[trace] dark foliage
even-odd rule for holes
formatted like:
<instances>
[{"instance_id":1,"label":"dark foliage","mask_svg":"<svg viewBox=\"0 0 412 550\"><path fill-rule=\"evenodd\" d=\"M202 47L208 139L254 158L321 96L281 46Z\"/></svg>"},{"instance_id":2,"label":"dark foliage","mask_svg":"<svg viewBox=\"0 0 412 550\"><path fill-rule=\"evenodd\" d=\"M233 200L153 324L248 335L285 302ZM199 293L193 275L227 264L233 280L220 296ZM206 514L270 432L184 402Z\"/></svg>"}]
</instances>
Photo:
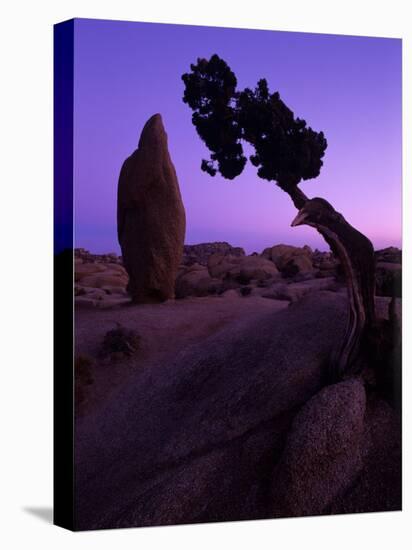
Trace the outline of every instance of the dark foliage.
<instances>
[{"instance_id":1,"label":"dark foliage","mask_svg":"<svg viewBox=\"0 0 412 550\"><path fill-rule=\"evenodd\" d=\"M199 58L196 65L191 64L191 72L182 76L185 86L183 100L193 111L192 121L199 135L211 152L210 160L202 160L201 168L213 176L218 172L227 179L233 179L241 173L246 163L241 141L246 141L254 147L255 153L249 159L257 169L259 177L276 182L283 189L287 192L301 181L314 178L319 175L327 142L322 132L316 132L306 125L306 121L295 117L293 112L282 101L278 92L270 94L265 78L259 81L255 90L248 89L236 91L237 80L235 75L225 61L215 54L208 60Z\"/></svg>"},{"instance_id":2,"label":"dark foliage","mask_svg":"<svg viewBox=\"0 0 412 550\"><path fill-rule=\"evenodd\" d=\"M108 331L105 335L102 346L101 353L103 357L111 356L113 354L122 354L129 356L137 352L140 347L141 342L141 338L134 330L119 326L118 328Z\"/></svg>"},{"instance_id":3,"label":"dark foliage","mask_svg":"<svg viewBox=\"0 0 412 550\"><path fill-rule=\"evenodd\" d=\"M240 289L240 292L243 297L248 296L251 294L252 288L248 286L245 286Z\"/></svg>"},{"instance_id":4,"label":"dark foliage","mask_svg":"<svg viewBox=\"0 0 412 550\"><path fill-rule=\"evenodd\" d=\"M402 296L402 270L392 270L382 266L378 264L376 271L376 296L385 296L401 298Z\"/></svg>"},{"instance_id":5,"label":"dark foliage","mask_svg":"<svg viewBox=\"0 0 412 550\"><path fill-rule=\"evenodd\" d=\"M183 100L194 111L192 121L199 135L211 152L210 161L202 160L201 169L214 176L218 170L225 178L232 179L241 173L246 162L241 143L242 131L238 124L236 106L236 89L237 81L235 76L226 63L215 54L208 60L199 58L197 65L191 65L192 73L184 74L182 78L185 84L185 90Z\"/></svg>"}]
</instances>

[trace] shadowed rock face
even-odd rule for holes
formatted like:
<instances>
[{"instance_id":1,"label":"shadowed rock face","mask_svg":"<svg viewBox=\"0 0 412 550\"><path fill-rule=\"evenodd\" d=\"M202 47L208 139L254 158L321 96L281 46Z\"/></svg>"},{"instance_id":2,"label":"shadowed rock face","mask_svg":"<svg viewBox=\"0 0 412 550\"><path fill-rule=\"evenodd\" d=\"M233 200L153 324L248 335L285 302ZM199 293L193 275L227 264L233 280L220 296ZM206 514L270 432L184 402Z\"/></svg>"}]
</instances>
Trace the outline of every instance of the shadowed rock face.
<instances>
[{"instance_id":1,"label":"shadowed rock face","mask_svg":"<svg viewBox=\"0 0 412 550\"><path fill-rule=\"evenodd\" d=\"M323 387L324 367L333 348L342 338L346 319L346 298L328 291L310 296L279 312L263 312L259 318L240 318L229 326L199 343L182 350L173 361L158 362L156 368L136 373L135 378L97 414L90 418L79 419L76 426L76 529L108 527L155 525L203 521L249 519L270 515L273 505L268 506L270 483L275 465L283 446L284 436L297 409Z\"/></svg>"},{"instance_id":2,"label":"shadowed rock face","mask_svg":"<svg viewBox=\"0 0 412 550\"><path fill-rule=\"evenodd\" d=\"M351 379L324 388L304 405L295 418L288 436L283 454L277 466L272 489L275 516L300 516L320 514L327 508L340 492L350 486L362 468L361 448L366 404L366 396L363 383L360 379Z\"/></svg>"},{"instance_id":3,"label":"shadowed rock face","mask_svg":"<svg viewBox=\"0 0 412 550\"><path fill-rule=\"evenodd\" d=\"M175 170L168 151L167 138L160 115L156 114L148 120L143 129L137 150L125 160L120 173L118 189L117 218L118 239L122 250L123 262L129 276L128 290L134 302L138 303L164 301L174 296L174 285L177 272L182 257L185 231L185 214Z\"/></svg>"}]
</instances>

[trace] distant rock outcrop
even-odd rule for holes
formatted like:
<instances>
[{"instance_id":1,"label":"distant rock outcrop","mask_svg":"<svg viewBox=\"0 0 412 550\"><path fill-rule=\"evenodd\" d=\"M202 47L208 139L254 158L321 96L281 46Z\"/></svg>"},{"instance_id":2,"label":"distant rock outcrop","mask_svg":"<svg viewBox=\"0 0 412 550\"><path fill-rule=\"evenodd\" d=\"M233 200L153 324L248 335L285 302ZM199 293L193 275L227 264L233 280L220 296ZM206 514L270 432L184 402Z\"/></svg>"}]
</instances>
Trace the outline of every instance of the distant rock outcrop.
<instances>
[{"instance_id":1,"label":"distant rock outcrop","mask_svg":"<svg viewBox=\"0 0 412 550\"><path fill-rule=\"evenodd\" d=\"M149 119L143 129L137 150L125 160L120 173L118 189L117 216L118 239L122 250L123 262L129 276L128 290L134 302L140 303L151 302L160 302L173 297L175 280L182 256L185 232L185 214L175 170L168 151L167 138L160 115L156 114Z\"/></svg>"},{"instance_id":2,"label":"distant rock outcrop","mask_svg":"<svg viewBox=\"0 0 412 550\"><path fill-rule=\"evenodd\" d=\"M287 245L276 245L266 249L260 255L256 253L247 256L242 248L232 246L226 242L212 242L184 246L182 259L175 277L175 298L200 297L211 295L220 296L230 291L232 296L260 296L267 298L294 302L299 300L306 294L320 290L345 291L345 284L342 278L342 266L333 253L310 249L307 245L301 248ZM74 252L75 258L75 305L81 307L111 307L128 303L126 288L129 278L123 264L122 257L114 253L104 254L93 254L83 248L76 248ZM376 297L394 297L400 298L402 293L402 279L401 250L392 247L376 252Z\"/></svg>"},{"instance_id":3,"label":"distant rock outcrop","mask_svg":"<svg viewBox=\"0 0 412 550\"><path fill-rule=\"evenodd\" d=\"M225 255L221 253L217 253L209 257L208 264L208 268L209 272L212 277L220 277L224 276L239 280L239 282L249 283L253 279L259 279L263 280L271 277L275 277L278 273L276 266L271 262L264 258L257 256L239 256Z\"/></svg>"},{"instance_id":4,"label":"distant rock outcrop","mask_svg":"<svg viewBox=\"0 0 412 550\"><path fill-rule=\"evenodd\" d=\"M289 277L293 276L299 273L308 273L313 271L313 266L311 258L312 254L312 250L307 245L302 248L280 244L266 249L262 252L262 256L272 261L276 266L279 271L281 271L284 276Z\"/></svg>"},{"instance_id":5,"label":"distant rock outcrop","mask_svg":"<svg viewBox=\"0 0 412 550\"><path fill-rule=\"evenodd\" d=\"M221 281L210 276L206 267L196 263L191 265L182 273L178 275L176 282L175 294L177 298L184 298L188 296L195 296L199 297L217 293L221 285Z\"/></svg>"},{"instance_id":6,"label":"distant rock outcrop","mask_svg":"<svg viewBox=\"0 0 412 550\"><path fill-rule=\"evenodd\" d=\"M396 247L387 247L387 248L375 251L375 257L378 262L382 262L400 264L402 263L402 250Z\"/></svg>"},{"instance_id":7,"label":"distant rock outcrop","mask_svg":"<svg viewBox=\"0 0 412 550\"><path fill-rule=\"evenodd\" d=\"M100 255L92 254L86 250L82 249L75 249L74 254L75 258L74 283L75 304L76 308L86 309L98 307L99 308L109 308L119 306L129 302L126 291L126 287L128 283L128 276L126 271L121 264L121 260L115 253Z\"/></svg>"},{"instance_id":8,"label":"distant rock outcrop","mask_svg":"<svg viewBox=\"0 0 412 550\"><path fill-rule=\"evenodd\" d=\"M239 257L244 256L245 252L243 248L239 247L234 247L226 242L212 242L208 243L201 243L193 245L185 245L184 248L183 264L190 265L196 263L205 266L207 265L208 259L212 254L219 253Z\"/></svg>"}]
</instances>

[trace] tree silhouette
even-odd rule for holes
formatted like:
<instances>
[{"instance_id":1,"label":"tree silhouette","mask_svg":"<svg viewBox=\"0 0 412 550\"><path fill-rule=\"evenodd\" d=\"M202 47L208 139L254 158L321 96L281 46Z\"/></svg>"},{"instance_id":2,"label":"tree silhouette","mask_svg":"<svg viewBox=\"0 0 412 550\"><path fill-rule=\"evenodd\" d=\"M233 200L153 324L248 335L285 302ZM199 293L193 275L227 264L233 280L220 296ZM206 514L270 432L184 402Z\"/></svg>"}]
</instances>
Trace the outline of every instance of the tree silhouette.
<instances>
[{"instance_id":1,"label":"tree silhouette","mask_svg":"<svg viewBox=\"0 0 412 550\"><path fill-rule=\"evenodd\" d=\"M247 161L243 151L242 140L251 144L256 152L248 159L257 169L257 173L260 178L276 182L278 186L289 194L298 208L303 207L304 201L297 187L300 181L317 177L323 164L322 159L328 145L323 132L316 132L308 127L305 120L294 117L294 113L282 101L278 92L270 94L266 79L260 79L254 91L248 88L242 91L236 91L237 81L236 77L224 60L213 54L210 60L198 59L197 65L191 64L192 72L182 75L185 86L183 100L193 111L192 121L199 135L211 152L210 159L202 161L201 168L212 176L219 172L224 178L232 179L241 174Z\"/></svg>"},{"instance_id":2,"label":"tree silhouette","mask_svg":"<svg viewBox=\"0 0 412 550\"><path fill-rule=\"evenodd\" d=\"M341 261L347 281L349 304L348 324L342 343L333 360L334 377L338 379L351 370L359 370L363 364L359 356L365 356L365 348L371 349L371 342L376 336L376 324L374 298L375 280L375 264L373 247L369 239L350 225L328 202L320 198L309 199L298 186L301 181L315 178L319 175L327 145L323 132L315 132L304 120L294 116L293 111L281 100L279 92L270 93L266 79L259 80L255 89L237 90L237 78L225 61L215 54L209 60L200 58L190 66L192 71L181 76L185 86L183 101L193 110L192 121L198 134L210 151L210 159L201 161L201 169L214 177L218 172L225 178L232 180L242 173L247 161L243 148L242 141L252 145L254 152L248 160L257 168L258 177L274 182L290 196L299 213L293 221L292 226L305 224L314 227L324 238Z\"/></svg>"}]
</instances>

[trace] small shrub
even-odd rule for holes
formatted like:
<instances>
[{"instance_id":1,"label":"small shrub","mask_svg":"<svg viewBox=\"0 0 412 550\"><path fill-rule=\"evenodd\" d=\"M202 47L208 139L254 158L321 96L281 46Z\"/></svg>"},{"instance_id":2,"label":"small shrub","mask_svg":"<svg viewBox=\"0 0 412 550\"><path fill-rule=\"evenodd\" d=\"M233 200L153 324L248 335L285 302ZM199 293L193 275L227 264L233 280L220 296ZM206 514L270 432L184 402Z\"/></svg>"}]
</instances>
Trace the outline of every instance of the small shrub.
<instances>
[{"instance_id":1,"label":"small shrub","mask_svg":"<svg viewBox=\"0 0 412 550\"><path fill-rule=\"evenodd\" d=\"M126 356L130 356L137 352L140 347L141 342L141 338L136 331L124 327L118 326L118 328L109 331L105 334L102 346L101 355L105 357L121 354Z\"/></svg>"},{"instance_id":2,"label":"small shrub","mask_svg":"<svg viewBox=\"0 0 412 550\"><path fill-rule=\"evenodd\" d=\"M237 282L242 285L246 285L250 283L252 277L251 276L241 272L239 275L234 278L236 282Z\"/></svg>"},{"instance_id":3,"label":"small shrub","mask_svg":"<svg viewBox=\"0 0 412 550\"><path fill-rule=\"evenodd\" d=\"M248 286L247 286L240 288L240 292L242 296L249 296L251 294L252 288Z\"/></svg>"}]
</instances>

